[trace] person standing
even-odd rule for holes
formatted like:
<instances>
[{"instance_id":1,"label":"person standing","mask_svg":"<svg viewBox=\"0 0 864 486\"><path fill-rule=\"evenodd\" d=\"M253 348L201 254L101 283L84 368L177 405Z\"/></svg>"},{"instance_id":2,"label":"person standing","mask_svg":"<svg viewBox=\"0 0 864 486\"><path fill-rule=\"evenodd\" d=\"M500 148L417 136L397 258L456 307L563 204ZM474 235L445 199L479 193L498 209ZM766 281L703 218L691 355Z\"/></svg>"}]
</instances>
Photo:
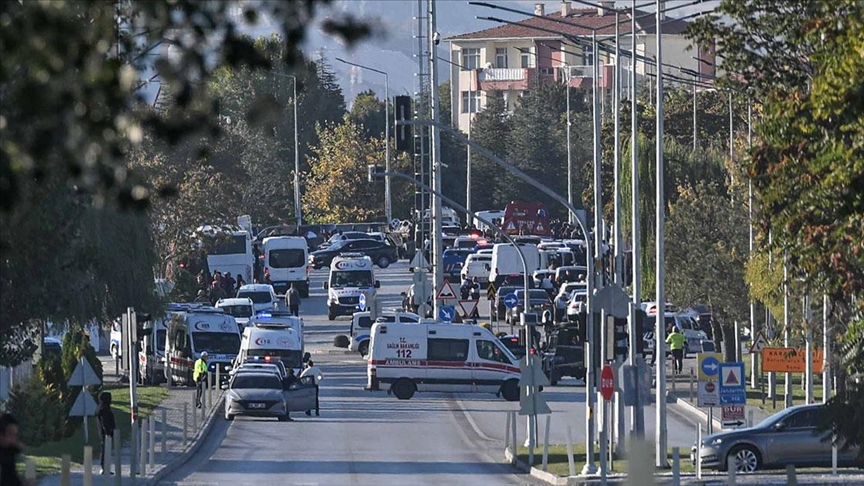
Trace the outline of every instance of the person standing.
<instances>
[{"instance_id":1,"label":"person standing","mask_svg":"<svg viewBox=\"0 0 864 486\"><path fill-rule=\"evenodd\" d=\"M312 384L315 386L315 415L320 417L319 396L319 382L323 379L323 375L320 369L315 365L311 359L306 362L306 366L300 376L301 381L305 377L310 376ZM307 410L306 415L311 417L311 410Z\"/></svg>"},{"instance_id":2,"label":"person standing","mask_svg":"<svg viewBox=\"0 0 864 486\"><path fill-rule=\"evenodd\" d=\"M18 473L16 465L17 456L22 452L24 446L20 439L18 422L12 414L4 413L0 415L0 485L5 486L21 486L27 484L21 478Z\"/></svg>"},{"instance_id":3,"label":"person standing","mask_svg":"<svg viewBox=\"0 0 864 486\"><path fill-rule=\"evenodd\" d=\"M299 309L301 297L299 292L296 288L293 282L290 287L287 291L285 297L286 305L293 316L299 316Z\"/></svg>"},{"instance_id":4,"label":"person standing","mask_svg":"<svg viewBox=\"0 0 864 486\"><path fill-rule=\"evenodd\" d=\"M677 326L672 328L672 332L666 337L666 343L670 345L670 349L673 357L674 363L673 369L675 374L681 374L683 367L683 361L685 337L679 328Z\"/></svg>"},{"instance_id":5,"label":"person standing","mask_svg":"<svg viewBox=\"0 0 864 486\"><path fill-rule=\"evenodd\" d=\"M242 286L246 285L246 283L241 273L237 275L236 283L236 287L231 294L232 297L237 295L237 294Z\"/></svg>"},{"instance_id":6,"label":"person standing","mask_svg":"<svg viewBox=\"0 0 864 486\"><path fill-rule=\"evenodd\" d=\"M208 376L207 362L208 356L208 352L204 351L201 354L199 359L194 362L193 379L196 385L196 403L198 409L203 408L203 404L202 399Z\"/></svg>"},{"instance_id":7,"label":"person standing","mask_svg":"<svg viewBox=\"0 0 864 486\"><path fill-rule=\"evenodd\" d=\"M111 409L112 395L108 392L102 392L99 396L99 403L96 416L98 422L101 442L100 464L102 469L100 474L105 474L109 472L111 468L111 463L106 467L105 457L106 437L113 437L116 426L114 414Z\"/></svg>"}]
</instances>

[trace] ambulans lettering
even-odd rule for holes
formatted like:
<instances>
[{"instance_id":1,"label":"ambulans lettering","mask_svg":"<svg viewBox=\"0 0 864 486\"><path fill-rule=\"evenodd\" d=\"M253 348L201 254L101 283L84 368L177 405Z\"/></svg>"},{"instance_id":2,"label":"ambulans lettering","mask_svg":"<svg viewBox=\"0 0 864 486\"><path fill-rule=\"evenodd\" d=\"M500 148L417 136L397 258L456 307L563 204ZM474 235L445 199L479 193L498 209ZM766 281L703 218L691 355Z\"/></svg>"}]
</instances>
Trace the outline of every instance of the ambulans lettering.
<instances>
[{"instance_id":1,"label":"ambulans lettering","mask_svg":"<svg viewBox=\"0 0 864 486\"><path fill-rule=\"evenodd\" d=\"M385 365L411 366L421 366L421 360L399 359L389 359L385 360Z\"/></svg>"}]
</instances>

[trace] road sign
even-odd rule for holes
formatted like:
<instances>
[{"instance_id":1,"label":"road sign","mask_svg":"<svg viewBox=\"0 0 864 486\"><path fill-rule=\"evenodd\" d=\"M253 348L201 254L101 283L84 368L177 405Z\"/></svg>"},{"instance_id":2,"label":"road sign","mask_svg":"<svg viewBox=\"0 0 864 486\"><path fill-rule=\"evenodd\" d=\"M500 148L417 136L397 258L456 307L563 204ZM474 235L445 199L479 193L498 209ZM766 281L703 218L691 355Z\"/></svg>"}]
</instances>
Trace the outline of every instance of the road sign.
<instances>
[{"instance_id":1,"label":"road sign","mask_svg":"<svg viewBox=\"0 0 864 486\"><path fill-rule=\"evenodd\" d=\"M733 404L746 404L746 397L744 373L744 365L741 361L734 363L724 363L720 365L719 376L719 389L720 401L722 405Z\"/></svg>"},{"instance_id":2,"label":"road sign","mask_svg":"<svg viewBox=\"0 0 864 486\"><path fill-rule=\"evenodd\" d=\"M746 424L745 417L745 405L722 405L721 420L723 429L730 428L735 428L740 427Z\"/></svg>"},{"instance_id":3,"label":"road sign","mask_svg":"<svg viewBox=\"0 0 864 486\"><path fill-rule=\"evenodd\" d=\"M95 414L97 409L97 405L87 390L82 388L71 408L69 414L70 417L77 416L91 416Z\"/></svg>"},{"instance_id":4,"label":"road sign","mask_svg":"<svg viewBox=\"0 0 864 486\"><path fill-rule=\"evenodd\" d=\"M359 308L361 312L366 310L367 305L366 296L365 294L361 294L358 299L358 308Z\"/></svg>"},{"instance_id":5,"label":"road sign","mask_svg":"<svg viewBox=\"0 0 864 486\"><path fill-rule=\"evenodd\" d=\"M795 372L802 373L806 371L806 350L798 348L764 348L762 351L762 370L766 372ZM823 372L823 364L824 355L821 349L813 350L812 366L813 364L813 372L818 374Z\"/></svg>"},{"instance_id":6,"label":"road sign","mask_svg":"<svg viewBox=\"0 0 864 486\"><path fill-rule=\"evenodd\" d=\"M720 405L719 392L719 388L715 381L699 381L697 389L697 405L700 407L712 407Z\"/></svg>"},{"instance_id":7,"label":"road sign","mask_svg":"<svg viewBox=\"0 0 864 486\"><path fill-rule=\"evenodd\" d=\"M523 357L520 361L520 374L519 387L538 386L550 386L550 382L548 378L542 370L542 368L535 355L530 355L531 361L527 361L528 357Z\"/></svg>"},{"instance_id":8,"label":"road sign","mask_svg":"<svg viewBox=\"0 0 864 486\"><path fill-rule=\"evenodd\" d=\"M428 262L425 258L422 252L418 251L415 256L409 264L409 268L413 268L428 269L430 266Z\"/></svg>"},{"instance_id":9,"label":"road sign","mask_svg":"<svg viewBox=\"0 0 864 486\"><path fill-rule=\"evenodd\" d=\"M698 381L717 381L717 374L719 370L720 363L722 362L722 355L719 353L698 353Z\"/></svg>"},{"instance_id":10,"label":"road sign","mask_svg":"<svg viewBox=\"0 0 864 486\"><path fill-rule=\"evenodd\" d=\"M496 289L493 283L490 282L487 289L487 300L492 301L496 300L495 299L496 293Z\"/></svg>"},{"instance_id":11,"label":"road sign","mask_svg":"<svg viewBox=\"0 0 864 486\"><path fill-rule=\"evenodd\" d=\"M651 399L651 388L652 376L651 371L645 362L640 362L639 366L625 365L621 368L621 373L619 381L620 384L619 388L623 390L623 398L625 406L635 406L637 403L637 394L642 403L648 403Z\"/></svg>"},{"instance_id":12,"label":"road sign","mask_svg":"<svg viewBox=\"0 0 864 486\"><path fill-rule=\"evenodd\" d=\"M89 386L101 384L101 381L87 360L82 358L71 375L67 384L70 386Z\"/></svg>"},{"instance_id":13,"label":"road sign","mask_svg":"<svg viewBox=\"0 0 864 486\"><path fill-rule=\"evenodd\" d=\"M459 300L459 304L463 312L463 316L467 318L474 314L477 308L479 301L477 300Z\"/></svg>"},{"instance_id":14,"label":"road sign","mask_svg":"<svg viewBox=\"0 0 864 486\"><path fill-rule=\"evenodd\" d=\"M602 368L600 379L600 388L601 394L606 401L610 401L614 394L614 374L611 366L607 364Z\"/></svg>"},{"instance_id":15,"label":"road sign","mask_svg":"<svg viewBox=\"0 0 864 486\"><path fill-rule=\"evenodd\" d=\"M512 294L508 294L503 298L503 302L506 308L510 309L515 308L518 304L518 299L515 293L510 293Z\"/></svg>"},{"instance_id":16,"label":"road sign","mask_svg":"<svg viewBox=\"0 0 864 486\"><path fill-rule=\"evenodd\" d=\"M439 320L446 322L451 322L454 320L456 312L454 306L442 306L439 310L439 315L438 313Z\"/></svg>"},{"instance_id":17,"label":"road sign","mask_svg":"<svg viewBox=\"0 0 864 486\"><path fill-rule=\"evenodd\" d=\"M520 370L521 374L519 382L520 392L520 404L519 415L537 415L550 414L551 410L546 402L545 398L541 392L536 388L531 395L527 394L529 387L538 387L549 386L549 382L548 378L543 371L536 357L532 355L528 355L520 361Z\"/></svg>"},{"instance_id":18,"label":"road sign","mask_svg":"<svg viewBox=\"0 0 864 486\"><path fill-rule=\"evenodd\" d=\"M441 286L436 294L436 300L454 300L458 299L457 294L448 279L444 279Z\"/></svg>"},{"instance_id":19,"label":"road sign","mask_svg":"<svg viewBox=\"0 0 864 486\"><path fill-rule=\"evenodd\" d=\"M753 342L749 349L749 353L752 354L760 353L767 345L767 341L764 336L762 332L759 332Z\"/></svg>"}]
</instances>

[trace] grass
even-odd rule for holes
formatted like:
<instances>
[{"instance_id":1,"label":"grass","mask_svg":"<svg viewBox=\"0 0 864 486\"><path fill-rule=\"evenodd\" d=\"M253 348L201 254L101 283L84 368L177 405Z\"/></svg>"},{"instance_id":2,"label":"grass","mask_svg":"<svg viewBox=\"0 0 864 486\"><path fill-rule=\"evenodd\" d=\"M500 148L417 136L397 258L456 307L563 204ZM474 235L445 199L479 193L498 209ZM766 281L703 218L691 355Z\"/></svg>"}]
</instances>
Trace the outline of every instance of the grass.
<instances>
[{"instance_id":1,"label":"grass","mask_svg":"<svg viewBox=\"0 0 864 486\"><path fill-rule=\"evenodd\" d=\"M566 445L549 445L548 472L563 477L569 476L569 465L567 455ZM581 471L586 462L585 444L573 444L573 451L576 474ZM695 472L694 466L689 459L689 450L680 450L679 463L681 472ZM628 471L629 464L627 459L614 459L609 472L616 473L624 473ZM542 469L542 458L543 450L542 446L535 448L534 466ZM518 447L518 459L524 463L528 464L528 450L524 447ZM668 459L671 466L673 457L673 448L668 448ZM595 464L599 465L599 457L595 456Z\"/></svg>"},{"instance_id":2,"label":"grass","mask_svg":"<svg viewBox=\"0 0 864 486\"><path fill-rule=\"evenodd\" d=\"M73 435L58 441L47 442L35 447L26 447L25 454L33 460L36 466L37 477L59 473L61 469L61 457L66 454L70 455L73 467L80 466L83 461L84 429L83 424ZM129 388L103 389L112 393L112 407L115 417L115 421L120 432L123 444L128 444L131 432L131 416L129 400ZM157 387L138 387L137 392L139 415L143 417L149 416L152 411L168 396L168 389ZM98 461L99 447L99 440L97 432L97 422L95 417L90 417L90 444L94 446L94 463Z\"/></svg>"}]
</instances>

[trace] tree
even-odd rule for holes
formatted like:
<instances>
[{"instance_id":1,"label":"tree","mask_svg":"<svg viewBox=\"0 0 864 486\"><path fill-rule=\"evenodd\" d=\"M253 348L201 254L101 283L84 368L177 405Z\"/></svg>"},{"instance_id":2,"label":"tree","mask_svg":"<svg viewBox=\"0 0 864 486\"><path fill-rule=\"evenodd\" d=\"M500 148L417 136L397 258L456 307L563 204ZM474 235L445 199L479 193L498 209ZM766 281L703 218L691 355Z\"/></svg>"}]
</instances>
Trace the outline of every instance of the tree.
<instances>
[{"instance_id":1,"label":"tree","mask_svg":"<svg viewBox=\"0 0 864 486\"><path fill-rule=\"evenodd\" d=\"M508 160L508 139L513 127L501 92L487 92L485 109L476 114L471 127L471 139L475 142L491 151L503 159ZM503 208L495 193L500 191L499 186L502 182L503 173L500 167L494 162L475 152L472 156L472 175L476 175L473 179L478 180L478 176L482 177L483 184L474 186L478 189L472 191L472 209L485 210L496 208Z\"/></svg>"},{"instance_id":2,"label":"tree","mask_svg":"<svg viewBox=\"0 0 864 486\"><path fill-rule=\"evenodd\" d=\"M715 341L722 335L725 344L724 348L727 361L734 361L736 337L734 333L734 321L748 312L748 289L744 279L744 265L748 257L748 229L747 215L740 203L733 202L728 194L720 194L720 189L698 184L694 187L680 187L678 200L670 207L666 230L666 290L670 300L679 305L685 306L701 303L706 304L711 310Z\"/></svg>"},{"instance_id":3,"label":"tree","mask_svg":"<svg viewBox=\"0 0 864 486\"><path fill-rule=\"evenodd\" d=\"M365 138L383 138L386 126L385 117L385 106L384 102L378 99L373 90L368 90L360 93L356 96L348 117L351 122L361 127Z\"/></svg>"}]
</instances>

